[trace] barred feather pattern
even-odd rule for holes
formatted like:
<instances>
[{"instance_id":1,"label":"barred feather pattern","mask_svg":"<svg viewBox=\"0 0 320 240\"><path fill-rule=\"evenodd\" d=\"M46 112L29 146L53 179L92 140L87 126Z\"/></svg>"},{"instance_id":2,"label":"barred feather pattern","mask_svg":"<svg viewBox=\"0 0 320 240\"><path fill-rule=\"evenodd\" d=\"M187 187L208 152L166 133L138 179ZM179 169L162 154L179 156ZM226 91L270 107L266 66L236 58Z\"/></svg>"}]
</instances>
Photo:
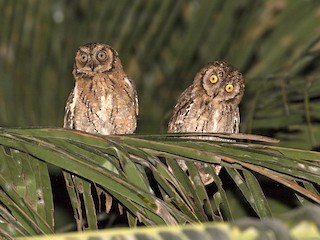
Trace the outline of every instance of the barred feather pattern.
<instances>
[{"instance_id":1,"label":"barred feather pattern","mask_svg":"<svg viewBox=\"0 0 320 240\"><path fill-rule=\"evenodd\" d=\"M137 126L138 104L138 99L136 89L134 83L127 76L123 70L118 54L109 45L93 43L80 47L76 55L73 73L75 80L75 86L68 98L65 109L64 126L66 128L75 129L95 134L130 134L134 132Z\"/></svg>"},{"instance_id":2,"label":"barred feather pattern","mask_svg":"<svg viewBox=\"0 0 320 240\"><path fill-rule=\"evenodd\" d=\"M244 93L244 80L241 73L236 69L225 62L217 61L208 64L197 73L193 82L181 95L178 100L168 125L168 132L191 132L214 133L238 133L240 121L239 104ZM201 179L204 184L209 184L213 181L213 177L204 170L206 164L197 162L196 165L198 169ZM183 171L187 171L187 167L184 160L177 160ZM218 175L222 166L217 165L211 165ZM201 138L203 139L212 140L224 140L210 137ZM216 82L212 83L210 78L213 78Z\"/></svg>"}]
</instances>

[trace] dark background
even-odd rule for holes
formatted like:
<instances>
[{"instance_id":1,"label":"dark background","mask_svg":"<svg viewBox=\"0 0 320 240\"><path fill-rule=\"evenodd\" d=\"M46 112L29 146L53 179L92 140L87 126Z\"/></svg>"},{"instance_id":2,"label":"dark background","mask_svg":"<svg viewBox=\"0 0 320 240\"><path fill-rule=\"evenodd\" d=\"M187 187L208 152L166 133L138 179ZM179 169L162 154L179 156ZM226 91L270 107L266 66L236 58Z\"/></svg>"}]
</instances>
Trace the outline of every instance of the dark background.
<instances>
[{"instance_id":1,"label":"dark background","mask_svg":"<svg viewBox=\"0 0 320 240\"><path fill-rule=\"evenodd\" d=\"M319 144L319 98L320 94L319 73L319 63L320 5L318 1L286 0L257 1L249 0L226 1L220 0L177 0L149 1L145 0L93 1L86 0L76 1L37 0L11 1L1 0L0 5L1 13L0 38L0 127L61 127L63 123L64 108L67 97L74 84L71 73L75 51L81 45L91 41L106 43L114 47L119 53L125 69L128 74L136 83L140 100L139 133L158 133L166 131L166 125L178 96L191 83L196 72L209 61L218 60L225 60L241 70L246 78L246 93L241 106L242 132L264 134L286 140L283 144L301 148L313 148Z\"/></svg>"}]
</instances>

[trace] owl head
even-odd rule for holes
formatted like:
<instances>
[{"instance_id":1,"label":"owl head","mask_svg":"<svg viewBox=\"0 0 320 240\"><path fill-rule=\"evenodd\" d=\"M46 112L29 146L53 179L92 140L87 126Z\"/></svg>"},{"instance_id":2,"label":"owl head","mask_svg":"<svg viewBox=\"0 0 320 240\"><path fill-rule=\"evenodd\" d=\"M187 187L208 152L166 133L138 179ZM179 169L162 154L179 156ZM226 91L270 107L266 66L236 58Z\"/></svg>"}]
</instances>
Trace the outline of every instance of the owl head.
<instances>
[{"instance_id":1,"label":"owl head","mask_svg":"<svg viewBox=\"0 0 320 240\"><path fill-rule=\"evenodd\" d=\"M196 89L201 89L203 94L214 101L231 103L232 104L239 104L241 100L244 93L245 84L244 83L244 79L241 73L236 69L225 62L221 61L217 61L206 64L206 66L202 68L198 74L197 74L193 83Z\"/></svg>"},{"instance_id":2,"label":"owl head","mask_svg":"<svg viewBox=\"0 0 320 240\"><path fill-rule=\"evenodd\" d=\"M75 77L80 75L82 77L91 77L98 73L105 73L111 71L116 67L121 67L120 61L118 57L118 53L111 47L109 45L97 43L89 43L80 47L76 53L74 65L73 74Z\"/></svg>"}]
</instances>

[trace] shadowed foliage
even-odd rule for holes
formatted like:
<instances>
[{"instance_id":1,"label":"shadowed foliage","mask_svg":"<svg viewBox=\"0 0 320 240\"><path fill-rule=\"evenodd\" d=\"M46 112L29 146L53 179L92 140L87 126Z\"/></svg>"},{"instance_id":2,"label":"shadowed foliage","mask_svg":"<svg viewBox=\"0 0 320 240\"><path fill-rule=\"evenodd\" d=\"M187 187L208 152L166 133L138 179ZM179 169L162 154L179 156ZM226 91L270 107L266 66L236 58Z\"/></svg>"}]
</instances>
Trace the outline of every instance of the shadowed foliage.
<instances>
[{"instance_id":1,"label":"shadowed foliage","mask_svg":"<svg viewBox=\"0 0 320 240\"><path fill-rule=\"evenodd\" d=\"M105 136L91 135L86 133L61 129L3 129L0 134L1 154L1 214L3 222L0 226L4 236L17 236L52 233L54 229L53 218L53 200L50 181L46 163L56 166L81 177L69 176L66 184L74 211L77 229L82 230L96 229L99 221L106 219L111 208L113 197L119 206L120 212L126 214L128 223L131 227L141 223L145 225L170 225L214 221L232 221L237 218L239 209L252 211L250 215L262 218L275 216L284 211L272 203L284 200L263 190L264 181L271 181L269 185L285 191L292 199L286 201L282 208L290 209L295 206L306 205L313 203L320 203L320 197L316 186L320 182L319 153L276 146L269 143L276 142L272 139L251 135L236 135L210 134L228 139L237 139L237 142L221 142L193 140L182 135L133 135ZM208 173L212 174L215 181L209 188L204 187L193 161L221 164L227 176L217 176L211 168L207 167ZM190 177L179 168L175 158L186 159ZM171 170L164 164L165 157ZM229 195L237 193L236 199ZM93 182L97 193L91 186ZM234 188L228 187L233 182ZM246 143L247 139L254 142ZM264 145L258 142L265 141Z\"/></svg>"}]
</instances>

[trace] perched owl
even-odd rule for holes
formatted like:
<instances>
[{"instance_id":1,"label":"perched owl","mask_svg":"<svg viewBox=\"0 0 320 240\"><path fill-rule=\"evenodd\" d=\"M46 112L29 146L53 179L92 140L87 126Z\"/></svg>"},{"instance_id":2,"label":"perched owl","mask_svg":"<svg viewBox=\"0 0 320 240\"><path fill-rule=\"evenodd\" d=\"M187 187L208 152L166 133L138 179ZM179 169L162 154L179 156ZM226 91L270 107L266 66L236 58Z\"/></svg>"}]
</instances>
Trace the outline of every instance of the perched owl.
<instances>
[{"instance_id":1,"label":"perched owl","mask_svg":"<svg viewBox=\"0 0 320 240\"><path fill-rule=\"evenodd\" d=\"M120 60L116 51L106 44L94 43L89 43L80 47L76 53L73 72L72 71L75 81L75 86L68 98L65 109L64 124L64 128L76 129L96 134L97 133L106 135L111 134L129 134L134 132L137 126L138 104L138 100L135 85L128 77L124 71Z\"/></svg>"},{"instance_id":2,"label":"perched owl","mask_svg":"<svg viewBox=\"0 0 320 240\"><path fill-rule=\"evenodd\" d=\"M180 96L174 109L173 114L169 122L168 129L169 132L192 132L235 133L239 132L240 115L238 106L243 96L245 87L243 76L239 71L225 62L219 61L209 63L198 72L195 77L192 85L187 88ZM199 163L196 163L200 175L204 184L208 184L213 181L212 177L204 172L203 165ZM180 166L186 171L187 167L183 160L178 160ZM217 175L222 167L214 166Z\"/></svg>"}]
</instances>

